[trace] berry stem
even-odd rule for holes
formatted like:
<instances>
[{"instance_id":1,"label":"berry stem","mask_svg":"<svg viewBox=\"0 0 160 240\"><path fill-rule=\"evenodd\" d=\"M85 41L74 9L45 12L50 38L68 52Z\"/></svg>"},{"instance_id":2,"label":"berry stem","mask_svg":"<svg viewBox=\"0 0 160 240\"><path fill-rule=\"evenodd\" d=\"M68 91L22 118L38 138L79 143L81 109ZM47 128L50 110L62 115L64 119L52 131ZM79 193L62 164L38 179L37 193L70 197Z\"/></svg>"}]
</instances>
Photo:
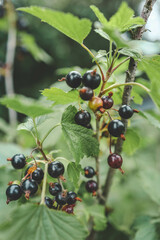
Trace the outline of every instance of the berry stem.
<instances>
[{"instance_id":1,"label":"berry stem","mask_svg":"<svg viewBox=\"0 0 160 240\"><path fill-rule=\"evenodd\" d=\"M58 124L57 124L50 129L46 134L42 140L41 143L41 146L51 132L57 127L61 125L59 122Z\"/></svg>"},{"instance_id":2,"label":"berry stem","mask_svg":"<svg viewBox=\"0 0 160 240\"><path fill-rule=\"evenodd\" d=\"M45 205L45 195L46 191L47 177L48 163L45 163L44 175L42 188L41 199L40 205Z\"/></svg>"},{"instance_id":3,"label":"berry stem","mask_svg":"<svg viewBox=\"0 0 160 240\"><path fill-rule=\"evenodd\" d=\"M90 50L89 48L88 50L88 47L83 44L81 44L82 47L86 50L87 50L87 51L92 58L93 58L101 73L102 80L104 83L105 79L104 74L102 69L98 62L95 60L95 56L94 55Z\"/></svg>"},{"instance_id":4,"label":"berry stem","mask_svg":"<svg viewBox=\"0 0 160 240\"><path fill-rule=\"evenodd\" d=\"M119 67L124 63L130 59L130 57L129 57L125 59L115 67L113 68L111 73L112 73Z\"/></svg>"}]
</instances>

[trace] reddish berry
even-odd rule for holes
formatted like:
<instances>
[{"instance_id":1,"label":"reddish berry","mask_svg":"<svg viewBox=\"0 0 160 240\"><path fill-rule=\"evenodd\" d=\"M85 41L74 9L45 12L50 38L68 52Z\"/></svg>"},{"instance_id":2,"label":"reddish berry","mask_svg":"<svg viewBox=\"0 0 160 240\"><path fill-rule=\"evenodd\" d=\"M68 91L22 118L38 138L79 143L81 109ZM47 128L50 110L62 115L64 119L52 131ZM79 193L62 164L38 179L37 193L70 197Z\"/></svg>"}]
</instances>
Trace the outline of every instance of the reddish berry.
<instances>
[{"instance_id":1,"label":"reddish berry","mask_svg":"<svg viewBox=\"0 0 160 240\"><path fill-rule=\"evenodd\" d=\"M94 93L92 89L87 87L83 87L83 88L79 90L79 92L81 99L85 100L86 101L87 101L89 100L93 97Z\"/></svg>"},{"instance_id":2,"label":"reddish berry","mask_svg":"<svg viewBox=\"0 0 160 240\"><path fill-rule=\"evenodd\" d=\"M99 109L101 107L103 107L103 102L101 98L94 96L96 97L94 97L89 101L88 105L91 110L95 111Z\"/></svg>"},{"instance_id":3,"label":"reddish berry","mask_svg":"<svg viewBox=\"0 0 160 240\"><path fill-rule=\"evenodd\" d=\"M102 98L103 104L103 108L108 109L109 109L113 106L114 102L112 98L109 96L103 96Z\"/></svg>"},{"instance_id":4,"label":"reddish berry","mask_svg":"<svg viewBox=\"0 0 160 240\"><path fill-rule=\"evenodd\" d=\"M116 168L114 169L121 168L123 160L121 156L115 153L111 154L108 156L108 163L111 168Z\"/></svg>"},{"instance_id":5,"label":"reddish berry","mask_svg":"<svg viewBox=\"0 0 160 240\"><path fill-rule=\"evenodd\" d=\"M88 180L90 181L86 182L86 190L94 195L95 195L96 192L98 188L97 182L93 180Z\"/></svg>"}]
</instances>

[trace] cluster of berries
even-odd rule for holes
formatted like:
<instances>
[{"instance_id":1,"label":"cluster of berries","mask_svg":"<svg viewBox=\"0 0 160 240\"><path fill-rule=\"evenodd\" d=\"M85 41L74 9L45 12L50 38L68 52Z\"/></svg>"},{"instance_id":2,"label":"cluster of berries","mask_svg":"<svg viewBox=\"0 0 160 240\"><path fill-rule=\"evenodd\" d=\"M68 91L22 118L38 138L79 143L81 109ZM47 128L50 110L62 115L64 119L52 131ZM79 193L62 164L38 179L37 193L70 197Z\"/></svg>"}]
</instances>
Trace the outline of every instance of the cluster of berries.
<instances>
[{"instance_id":1,"label":"cluster of berries","mask_svg":"<svg viewBox=\"0 0 160 240\"><path fill-rule=\"evenodd\" d=\"M100 119L106 111L107 115L108 114L110 121L104 124L104 128L109 134L114 137L119 137L125 140L124 131L125 133L125 126L123 122L121 120L117 119L113 120L111 117L110 113L108 111L109 109L117 111L122 119L127 119L131 118L134 112L139 112L135 109L132 109L131 107L127 105L123 105L117 110L112 108L114 102L112 97L113 93L109 92L107 96L101 96L103 97L95 96L93 89L95 89L99 86L101 82L101 78L99 74L94 70L90 70L92 71L87 71L82 78L81 74L75 71L68 73L66 77L61 79L66 81L67 85L71 87L71 88L75 88L80 87L81 83L85 86L79 90L79 94L82 100L87 101L88 101L88 107L96 114L99 110L100 114ZM83 126L83 127L92 128L91 123L90 125L91 117L91 116L89 112L81 109L81 110L77 112L75 116L75 120L76 124ZM110 150L110 154L108 158L108 163L110 167L115 168L119 168L123 174L123 170L121 169L122 161L123 161L121 156L117 154L113 153L113 155Z\"/></svg>"},{"instance_id":2,"label":"cluster of berries","mask_svg":"<svg viewBox=\"0 0 160 240\"><path fill-rule=\"evenodd\" d=\"M29 165L25 172L24 177L23 177L21 182L17 181L9 182L9 186L6 191L7 201L6 200L7 205L10 201L18 200L21 197L23 193L25 194L25 198L28 200L30 196L34 195L37 192L38 188L38 184L40 184L43 179L44 175L43 169L42 169L35 164L33 165ZM73 213L76 201L81 201L81 199L77 197L76 193L72 191L67 192L67 190L63 190L61 184L57 182L52 182L54 183L49 183L49 193L56 198L53 200L49 197L45 196L45 204L50 208L64 211L68 213ZM48 162L48 173L51 177L59 179L65 181L65 178L63 177L64 171L64 165L60 162L58 161ZM20 169L24 168L27 164L25 156L22 154L17 154L12 157L13 158L9 158L6 160L11 161L12 166L16 169Z\"/></svg>"},{"instance_id":3,"label":"cluster of berries","mask_svg":"<svg viewBox=\"0 0 160 240\"><path fill-rule=\"evenodd\" d=\"M87 191L90 193L92 193L93 196L96 196L96 192L98 188L97 182L93 180L88 180L90 181L87 181L85 186ZM91 178L95 176L96 175L96 171L90 166L88 166L84 168L84 174L86 178Z\"/></svg>"}]
</instances>

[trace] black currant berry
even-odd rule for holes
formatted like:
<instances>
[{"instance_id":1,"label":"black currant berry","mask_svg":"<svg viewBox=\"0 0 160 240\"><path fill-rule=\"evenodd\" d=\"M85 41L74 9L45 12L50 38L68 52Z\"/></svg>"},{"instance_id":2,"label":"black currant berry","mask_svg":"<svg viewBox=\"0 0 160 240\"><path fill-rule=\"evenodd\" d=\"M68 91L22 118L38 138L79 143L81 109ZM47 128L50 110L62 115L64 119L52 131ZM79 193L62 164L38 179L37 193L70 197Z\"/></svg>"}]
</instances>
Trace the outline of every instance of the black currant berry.
<instances>
[{"instance_id":1,"label":"black currant berry","mask_svg":"<svg viewBox=\"0 0 160 240\"><path fill-rule=\"evenodd\" d=\"M53 200L51 198L47 197L45 197L45 203L48 208L53 208Z\"/></svg>"},{"instance_id":2,"label":"black currant berry","mask_svg":"<svg viewBox=\"0 0 160 240\"><path fill-rule=\"evenodd\" d=\"M95 72L97 71L93 70L95 71L92 70L88 71L84 74L82 78L82 83L85 84L83 85L92 89L96 89L100 84L101 80L101 76L97 73Z\"/></svg>"},{"instance_id":3,"label":"black currant berry","mask_svg":"<svg viewBox=\"0 0 160 240\"><path fill-rule=\"evenodd\" d=\"M94 167L88 166L84 168L85 177L90 178L92 178L96 173L94 169L92 168Z\"/></svg>"},{"instance_id":4,"label":"black currant berry","mask_svg":"<svg viewBox=\"0 0 160 240\"><path fill-rule=\"evenodd\" d=\"M25 194L26 199L29 199L30 195L32 195L36 193L38 189L38 185L37 185L36 181L35 181L31 179L26 179L22 184L22 189Z\"/></svg>"},{"instance_id":5,"label":"black currant berry","mask_svg":"<svg viewBox=\"0 0 160 240\"><path fill-rule=\"evenodd\" d=\"M103 108L106 109L110 109L112 107L114 103L113 99L109 96L103 96L102 98L103 104Z\"/></svg>"},{"instance_id":6,"label":"black currant berry","mask_svg":"<svg viewBox=\"0 0 160 240\"><path fill-rule=\"evenodd\" d=\"M112 120L109 124L108 126L108 130L111 135L115 137L120 137L123 133L124 135L125 129L125 127L123 123L121 122L123 121L117 120Z\"/></svg>"},{"instance_id":7,"label":"black currant berry","mask_svg":"<svg viewBox=\"0 0 160 240\"><path fill-rule=\"evenodd\" d=\"M67 193L67 204L71 205L75 203L77 201L76 197L77 199L77 194L74 192L71 191Z\"/></svg>"},{"instance_id":8,"label":"black currant berry","mask_svg":"<svg viewBox=\"0 0 160 240\"><path fill-rule=\"evenodd\" d=\"M22 190L20 186L16 184L13 184L9 186L6 191L7 200L6 203L8 204L10 201L17 200L21 197L22 193Z\"/></svg>"},{"instance_id":9,"label":"black currant berry","mask_svg":"<svg viewBox=\"0 0 160 240\"><path fill-rule=\"evenodd\" d=\"M121 168L123 160L121 156L115 153L111 154L108 156L108 163L110 167L115 169L120 168Z\"/></svg>"},{"instance_id":10,"label":"black currant berry","mask_svg":"<svg viewBox=\"0 0 160 240\"><path fill-rule=\"evenodd\" d=\"M11 161L12 166L16 169L22 169L26 164L26 159L24 155L22 154L17 154L15 155L11 158L6 159L9 161Z\"/></svg>"},{"instance_id":11,"label":"black currant berry","mask_svg":"<svg viewBox=\"0 0 160 240\"><path fill-rule=\"evenodd\" d=\"M81 99L85 100L86 101L87 101L89 100L93 97L94 93L92 89L87 87L83 87L83 88L79 90L79 92Z\"/></svg>"},{"instance_id":12,"label":"black currant berry","mask_svg":"<svg viewBox=\"0 0 160 240\"><path fill-rule=\"evenodd\" d=\"M81 74L76 71L71 71L71 72L67 74L66 79L66 81L67 85L71 87L71 88L75 88L79 87L82 81L82 77Z\"/></svg>"},{"instance_id":13,"label":"black currant berry","mask_svg":"<svg viewBox=\"0 0 160 240\"><path fill-rule=\"evenodd\" d=\"M32 174L32 179L38 182L39 182L43 179L44 175L44 174L43 170L39 167L37 167L37 168Z\"/></svg>"},{"instance_id":14,"label":"black currant berry","mask_svg":"<svg viewBox=\"0 0 160 240\"><path fill-rule=\"evenodd\" d=\"M49 191L51 195L56 196L58 193L62 191L62 189L61 185L57 182L53 183L50 183L49 186Z\"/></svg>"},{"instance_id":15,"label":"black currant berry","mask_svg":"<svg viewBox=\"0 0 160 240\"><path fill-rule=\"evenodd\" d=\"M86 190L94 195L95 195L96 192L98 188L97 182L93 180L88 180L90 181L86 182Z\"/></svg>"},{"instance_id":16,"label":"black currant berry","mask_svg":"<svg viewBox=\"0 0 160 240\"><path fill-rule=\"evenodd\" d=\"M62 208L62 211L64 211L69 214L73 214L75 205L74 204L72 205L67 205Z\"/></svg>"},{"instance_id":17,"label":"black currant berry","mask_svg":"<svg viewBox=\"0 0 160 240\"><path fill-rule=\"evenodd\" d=\"M126 105L122 105L119 109L119 114L122 118L127 119L131 118L134 112L134 111L131 107Z\"/></svg>"},{"instance_id":18,"label":"black currant berry","mask_svg":"<svg viewBox=\"0 0 160 240\"><path fill-rule=\"evenodd\" d=\"M63 175L64 171L64 166L61 162L57 161L55 161L53 162L48 164L48 173L51 177L56 178L57 178L62 175Z\"/></svg>"},{"instance_id":19,"label":"black currant berry","mask_svg":"<svg viewBox=\"0 0 160 240\"><path fill-rule=\"evenodd\" d=\"M57 194L55 198L55 200L60 206L61 204L61 206L66 204L67 202L67 194L65 192L61 192Z\"/></svg>"},{"instance_id":20,"label":"black currant berry","mask_svg":"<svg viewBox=\"0 0 160 240\"><path fill-rule=\"evenodd\" d=\"M75 116L75 120L76 124L83 126L85 126L85 127L90 123L91 119L91 117L90 113L84 110L80 110L82 111L78 111Z\"/></svg>"}]
</instances>

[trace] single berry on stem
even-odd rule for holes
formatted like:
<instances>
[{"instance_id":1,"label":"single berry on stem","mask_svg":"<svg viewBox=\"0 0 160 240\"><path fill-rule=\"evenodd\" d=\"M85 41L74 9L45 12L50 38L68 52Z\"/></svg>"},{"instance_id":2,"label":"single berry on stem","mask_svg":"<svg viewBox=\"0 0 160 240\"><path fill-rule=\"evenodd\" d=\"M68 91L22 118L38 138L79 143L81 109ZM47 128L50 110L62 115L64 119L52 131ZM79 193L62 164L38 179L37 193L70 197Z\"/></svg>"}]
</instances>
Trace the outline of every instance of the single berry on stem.
<instances>
[{"instance_id":1,"label":"single berry on stem","mask_svg":"<svg viewBox=\"0 0 160 240\"><path fill-rule=\"evenodd\" d=\"M65 205L67 202L67 194L65 190L64 192L60 192L56 195L55 200L57 203L61 206Z\"/></svg>"},{"instance_id":2,"label":"single berry on stem","mask_svg":"<svg viewBox=\"0 0 160 240\"><path fill-rule=\"evenodd\" d=\"M113 106L114 102L112 98L113 93L111 92L107 95L109 96L104 96L102 97L103 105L104 110L105 109L109 109Z\"/></svg>"},{"instance_id":3,"label":"single berry on stem","mask_svg":"<svg viewBox=\"0 0 160 240\"><path fill-rule=\"evenodd\" d=\"M67 204L72 205L76 203L76 201L81 201L79 202L83 201L79 198L78 198L76 193L71 191L69 192L67 192Z\"/></svg>"},{"instance_id":4,"label":"single berry on stem","mask_svg":"<svg viewBox=\"0 0 160 240\"><path fill-rule=\"evenodd\" d=\"M93 167L89 166L88 166L84 168L85 177L90 178L91 178L96 175L96 173Z\"/></svg>"},{"instance_id":5,"label":"single berry on stem","mask_svg":"<svg viewBox=\"0 0 160 240\"><path fill-rule=\"evenodd\" d=\"M97 70L92 70L88 71L83 75L82 80L83 85L92 89L96 89L100 84L101 80L101 76L95 71Z\"/></svg>"},{"instance_id":6,"label":"single berry on stem","mask_svg":"<svg viewBox=\"0 0 160 240\"><path fill-rule=\"evenodd\" d=\"M51 198L47 197L45 197L45 203L48 208L52 208L53 206L53 200Z\"/></svg>"},{"instance_id":7,"label":"single berry on stem","mask_svg":"<svg viewBox=\"0 0 160 240\"><path fill-rule=\"evenodd\" d=\"M86 101L90 100L94 95L94 93L92 89L87 87L83 87L83 88L79 90L79 92L81 99L85 100Z\"/></svg>"},{"instance_id":8,"label":"single berry on stem","mask_svg":"<svg viewBox=\"0 0 160 240\"><path fill-rule=\"evenodd\" d=\"M121 122L123 121L117 120L113 120L109 123L108 128L108 130L111 135L115 137L122 137L122 139L124 135L123 135L125 131L125 127L123 123Z\"/></svg>"},{"instance_id":9,"label":"single berry on stem","mask_svg":"<svg viewBox=\"0 0 160 240\"><path fill-rule=\"evenodd\" d=\"M49 191L51 195L56 196L60 191L61 193L62 189L61 185L57 182L53 183L49 183Z\"/></svg>"},{"instance_id":10,"label":"single berry on stem","mask_svg":"<svg viewBox=\"0 0 160 240\"><path fill-rule=\"evenodd\" d=\"M124 172L121 168L123 161L122 157L118 154L114 153L113 153L109 155L108 158L108 163L111 168L118 169L120 170L123 175Z\"/></svg>"},{"instance_id":11,"label":"single berry on stem","mask_svg":"<svg viewBox=\"0 0 160 240\"><path fill-rule=\"evenodd\" d=\"M38 185L37 185L36 181L35 181L31 179L26 179L22 184L22 189L25 194L25 197L28 201L31 194L32 195L36 193L38 189Z\"/></svg>"},{"instance_id":12,"label":"single berry on stem","mask_svg":"<svg viewBox=\"0 0 160 240\"><path fill-rule=\"evenodd\" d=\"M12 166L16 169L22 169L26 164L26 159L24 155L22 154L17 154L15 155L11 158L7 158L7 161L11 161Z\"/></svg>"},{"instance_id":13,"label":"single berry on stem","mask_svg":"<svg viewBox=\"0 0 160 240\"><path fill-rule=\"evenodd\" d=\"M7 200L6 202L8 205L10 201L18 200L21 196L22 194L22 190L20 186L16 184L13 184L9 186L6 191Z\"/></svg>"},{"instance_id":14,"label":"single berry on stem","mask_svg":"<svg viewBox=\"0 0 160 240\"><path fill-rule=\"evenodd\" d=\"M131 118L134 112L134 111L131 107L126 105L122 105L119 109L119 111L118 111L120 116L125 119L127 119Z\"/></svg>"},{"instance_id":15,"label":"single berry on stem","mask_svg":"<svg viewBox=\"0 0 160 240\"><path fill-rule=\"evenodd\" d=\"M95 112L96 111L100 108L103 107L103 102L101 98L94 96L96 97L94 97L89 101L88 105L91 110Z\"/></svg>"},{"instance_id":16,"label":"single berry on stem","mask_svg":"<svg viewBox=\"0 0 160 240\"><path fill-rule=\"evenodd\" d=\"M62 208L62 211L64 211L69 214L74 214L74 210L75 204L71 204L73 205L67 205Z\"/></svg>"},{"instance_id":17,"label":"single berry on stem","mask_svg":"<svg viewBox=\"0 0 160 240\"><path fill-rule=\"evenodd\" d=\"M86 189L90 194L91 192L93 196L96 196L96 192L98 188L97 182L93 180L88 180L90 181L86 182Z\"/></svg>"},{"instance_id":18,"label":"single berry on stem","mask_svg":"<svg viewBox=\"0 0 160 240\"><path fill-rule=\"evenodd\" d=\"M56 178L62 178L60 179L64 180L64 177L62 176L64 172L64 166L61 162L57 161L53 161L55 162L52 162L48 164L48 173L51 177Z\"/></svg>"},{"instance_id":19,"label":"single berry on stem","mask_svg":"<svg viewBox=\"0 0 160 240\"><path fill-rule=\"evenodd\" d=\"M67 85L71 87L72 88L76 88L80 86L82 81L82 77L80 73L76 71L71 71L71 72L67 74L66 79L66 81Z\"/></svg>"},{"instance_id":20,"label":"single berry on stem","mask_svg":"<svg viewBox=\"0 0 160 240\"><path fill-rule=\"evenodd\" d=\"M86 127L88 126L89 123L90 125L91 117L90 113L84 110L82 110L78 111L75 115L75 119L74 117L76 124Z\"/></svg>"},{"instance_id":21,"label":"single berry on stem","mask_svg":"<svg viewBox=\"0 0 160 240\"><path fill-rule=\"evenodd\" d=\"M44 174L44 172L40 167L36 167L38 168L32 173L32 179L38 182L41 182L42 178L43 180Z\"/></svg>"}]
</instances>

